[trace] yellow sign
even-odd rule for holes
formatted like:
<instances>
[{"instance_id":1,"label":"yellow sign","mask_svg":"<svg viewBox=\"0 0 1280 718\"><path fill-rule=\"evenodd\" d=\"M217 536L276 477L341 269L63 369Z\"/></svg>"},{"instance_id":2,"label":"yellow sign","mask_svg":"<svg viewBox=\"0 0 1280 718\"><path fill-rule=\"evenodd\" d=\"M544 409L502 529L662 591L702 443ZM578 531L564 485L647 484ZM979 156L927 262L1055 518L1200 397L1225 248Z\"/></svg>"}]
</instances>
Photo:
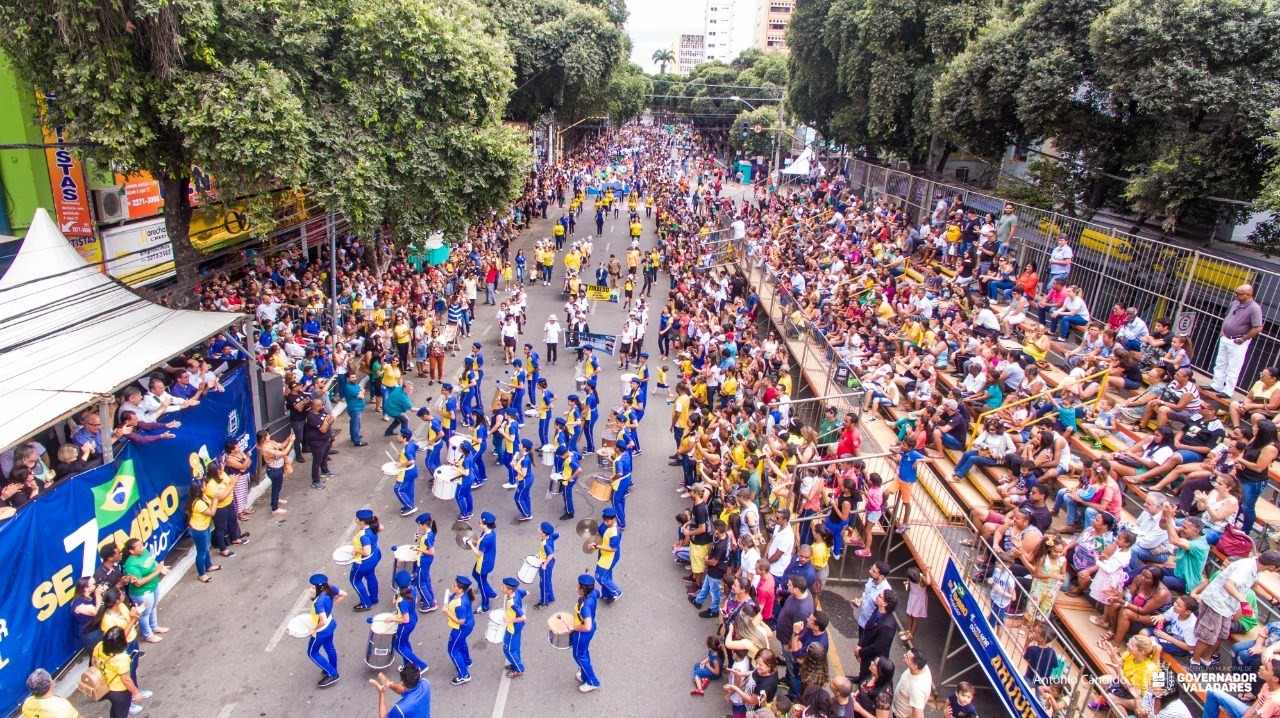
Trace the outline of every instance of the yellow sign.
<instances>
[{"instance_id":1,"label":"yellow sign","mask_svg":"<svg viewBox=\"0 0 1280 718\"><path fill-rule=\"evenodd\" d=\"M603 301L611 301L611 291L608 286L596 285L584 285L588 300Z\"/></svg>"}]
</instances>

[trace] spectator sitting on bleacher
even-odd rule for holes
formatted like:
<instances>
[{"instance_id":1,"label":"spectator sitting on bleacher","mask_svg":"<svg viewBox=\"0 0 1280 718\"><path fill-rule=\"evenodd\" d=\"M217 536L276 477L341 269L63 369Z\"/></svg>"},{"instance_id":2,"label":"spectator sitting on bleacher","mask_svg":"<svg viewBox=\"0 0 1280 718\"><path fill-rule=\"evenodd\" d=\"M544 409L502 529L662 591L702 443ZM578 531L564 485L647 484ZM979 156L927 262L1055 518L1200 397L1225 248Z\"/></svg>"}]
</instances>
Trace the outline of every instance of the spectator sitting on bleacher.
<instances>
[{"instance_id":1,"label":"spectator sitting on bleacher","mask_svg":"<svg viewBox=\"0 0 1280 718\"><path fill-rule=\"evenodd\" d=\"M1039 322L1043 325L1050 326L1050 317L1060 309L1066 297L1065 284L1062 279L1052 278L1047 292L1036 299L1034 303L1037 309Z\"/></svg>"},{"instance_id":2,"label":"spectator sitting on bleacher","mask_svg":"<svg viewBox=\"0 0 1280 718\"><path fill-rule=\"evenodd\" d=\"M960 461L956 463L955 471L950 478L951 481L959 481L965 478L974 465L992 467L1005 464L1008 458L1016 453L1016 448L1012 439L997 417L989 417L983 421L983 430L971 444L969 449L962 454Z\"/></svg>"},{"instance_id":3,"label":"spectator sitting on bleacher","mask_svg":"<svg viewBox=\"0 0 1280 718\"><path fill-rule=\"evenodd\" d=\"M1272 572L1280 571L1280 551L1265 551L1260 556L1249 556L1227 564L1215 577L1202 583L1192 593L1198 596L1201 603L1200 610L1197 616L1196 647L1190 663L1190 671L1209 667L1211 659L1215 660L1220 644L1231 636L1232 620L1246 599L1245 593L1251 590L1261 571Z\"/></svg>"},{"instance_id":4,"label":"spectator sitting on bleacher","mask_svg":"<svg viewBox=\"0 0 1280 718\"><path fill-rule=\"evenodd\" d=\"M1093 475L1087 483L1082 477L1081 485L1075 489L1061 488L1058 493L1055 507L1061 505L1066 507L1068 524L1063 530L1067 532L1075 532L1092 523L1094 514L1101 512L1118 516L1123 502L1122 492L1111 470L1111 463L1105 459L1095 460L1092 467ZM1083 523L1077 523L1075 519L1082 518ZM1083 515L1079 512L1083 509Z\"/></svg>"},{"instance_id":5,"label":"spectator sitting on bleacher","mask_svg":"<svg viewBox=\"0 0 1280 718\"><path fill-rule=\"evenodd\" d=\"M1068 366L1074 368L1086 358L1109 359L1113 350L1109 348L1104 348L1102 326L1096 323L1091 323L1085 328L1079 345L1064 355Z\"/></svg>"},{"instance_id":6,"label":"spectator sitting on bleacher","mask_svg":"<svg viewBox=\"0 0 1280 718\"><path fill-rule=\"evenodd\" d=\"M1146 441L1135 443L1123 451L1110 453L1108 457L1112 463L1111 470L1118 476L1125 480L1141 475L1145 481L1162 477L1175 467L1182 463L1182 458L1175 449L1175 432L1171 426L1165 425L1159 427Z\"/></svg>"},{"instance_id":7,"label":"spectator sitting on bleacher","mask_svg":"<svg viewBox=\"0 0 1280 718\"><path fill-rule=\"evenodd\" d=\"M1164 525L1165 518L1165 506L1170 503L1166 495L1156 492L1147 493L1142 509L1130 527L1136 537L1130 567L1131 572L1136 570L1144 563L1163 564L1168 560L1172 551L1172 546L1168 541L1168 533Z\"/></svg>"},{"instance_id":8,"label":"spectator sitting on bleacher","mask_svg":"<svg viewBox=\"0 0 1280 718\"><path fill-rule=\"evenodd\" d=\"M1243 418L1247 413L1251 424L1263 419L1274 420L1280 410L1280 391L1276 391L1280 384L1280 367L1266 367L1260 372L1258 380L1252 385L1244 399L1232 401L1229 406L1229 411L1232 427L1239 427Z\"/></svg>"},{"instance_id":9,"label":"spectator sitting on bleacher","mask_svg":"<svg viewBox=\"0 0 1280 718\"><path fill-rule=\"evenodd\" d=\"M1117 330L1117 338L1122 347L1130 351L1141 352L1143 345L1143 339L1149 335L1149 329L1146 323L1139 314L1137 308L1132 306L1127 308L1124 321Z\"/></svg>"},{"instance_id":10,"label":"spectator sitting on bleacher","mask_svg":"<svg viewBox=\"0 0 1280 718\"><path fill-rule=\"evenodd\" d=\"M1151 620L1150 624L1142 629L1141 633L1154 637L1164 654L1178 658L1185 658L1190 656L1195 644L1194 632L1199 602L1191 596L1178 596L1167 610Z\"/></svg>"},{"instance_id":11,"label":"spectator sitting on bleacher","mask_svg":"<svg viewBox=\"0 0 1280 718\"><path fill-rule=\"evenodd\" d=\"M1052 313L1050 329L1058 332L1058 337L1061 342L1066 339L1072 327L1088 325L1090 317L1090 313L1087 304L1081 295L1081 291L1078 286L1072 285L1065 290L1062 306Z\"/></svg>"},{"instance_id":12,"label":"spectator sitting on bleacher","mask_svg":"<svg viewBox=\"0 0 1280 718\"><path fill-rule=\"evenodd\" d=\"M1106 650L1108 674L1099 676L1099 683L1106 686L1107 699L1090 701L1089 708L1093 710L1104 710L1108 700L1126 715L1132 714L1141 703L1140 698L1148 692L1154 676L1162 671L1159 647L1155 639L1144 635L1137 635L1128 639L1125 652L1111 642L1106 642L1101 646Z\"/></svg>"},{"instance_id":13,"label":"spectator sitting on bleacher","mask_svg":"<svg viewBox=\"0 0 1280 718\"><path fill-rule=\"evenodd\" d=\"M169 393L178 400L185 402L193 400L197 401L204 396L204 390L199 386L192 382L190 373L184 369L179 371L174 382L169 388Z\"/></svg>"},{"instance_id":14,"label":"spectator sitting on bleacher","mask_svg":"<svg viewBox=\"0 0 1280 718\"><path fill-rule=\"evenodd\" d=\"M1186 423L1199 420L1201 416L1202 403L1199 388L1193 377L1192 371L1188 366L1178 370L1159 398L1147 403L1139 427L1146 427L1153 419L1158 427L1163 426L1171 421Z\"/></svg>"},{"instance_id":15,"label":"spectator sitting on bleacher","mask_svg":"<svg viewBox=\"0 0 1280 718\"><path fill-rule=\"evenodd\" d=\"M1109 601L1104 608L1102 617L1108 629L1098 639L1099 646L1109 641L1117 647L1121 647L1132 629L1153 626L1156 620L1172 603L1175 596L1163 583L1164 570L1157 566L1148 566L1137 572L1124 588L1123 593Z\"/></svg>"},{"instance_id":16,"label":"spectator sitting on bleacher","mask_svg":"<svg viewBox=\"0 0 1280 718\"><path fill-rule=\"evenodd\" d=\"M1163 394L1168 382L1168 374L1160 367L1155 367L1147 374L1147 380L1151 382L1141 391L1119 402L1116 408L1116 419L1121 423L1137 426L1146 412L1146 407L1160 398Z\"/></svg>"},{"instance_id":17,"label":"spectator sitting on bleacher","mask_svg":"<svg viewBox=\"0 0 1280 718\"><path fill-rule=\"evenodd\" d=\"M1104 513L1099 513L1094 515L1094 520L1068 544L1068 561L1067 568L1073 587L1064 592L1071 597L1081 597L1087 593L1094 574L1097 570L1097 560L1100 553L1115 540L1117 523L1114 516Z\"/></svg>"},{"instance_id":18,"label":"spectator sitting on bleacher","mask_svg":"<svg viewBox=\"0 0 1280 718\"><path fill-rule=\"evenodd\" d=\"M65 478L83 472L94 466L97 462L92 460L92 444L86 443L78 446L73 444L63 444L56 453L57 460L53 468L56 477Z\"/></svg>"}]
</instances>

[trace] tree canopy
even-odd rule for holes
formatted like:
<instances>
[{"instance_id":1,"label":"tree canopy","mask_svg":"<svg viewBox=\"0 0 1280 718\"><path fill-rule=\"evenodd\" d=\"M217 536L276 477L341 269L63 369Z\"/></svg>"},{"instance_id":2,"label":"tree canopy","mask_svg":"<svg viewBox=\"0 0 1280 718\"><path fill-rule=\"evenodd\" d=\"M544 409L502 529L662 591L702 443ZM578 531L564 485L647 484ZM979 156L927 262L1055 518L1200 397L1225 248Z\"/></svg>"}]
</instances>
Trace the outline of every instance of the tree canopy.
<instances>
[{"instance_id":1,"label":"tree canopy","mask_svg":"<svg viewBox=\"0 0 1280 718\"><path fill-rule=\"evenodd\" d=\"M736 95L752 106L777 105L784 95L788 76L787 61L784 55L749 49L729 63L715 61L699 64L687 75L665 74L653 78L653 100L649 105L655 112L665 112L702 126L727 127L738 114L749 108L742 102L730 98Z\"/></svg>"}]
</instances>

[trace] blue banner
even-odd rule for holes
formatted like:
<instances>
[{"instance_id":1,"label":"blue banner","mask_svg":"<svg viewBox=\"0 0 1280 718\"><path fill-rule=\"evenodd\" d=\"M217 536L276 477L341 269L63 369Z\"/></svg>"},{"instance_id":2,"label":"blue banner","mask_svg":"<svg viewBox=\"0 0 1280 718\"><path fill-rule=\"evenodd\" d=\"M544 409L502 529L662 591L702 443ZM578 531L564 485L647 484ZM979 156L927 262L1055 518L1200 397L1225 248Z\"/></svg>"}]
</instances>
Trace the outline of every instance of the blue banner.
<instances>
[{"instance_id":1,"label":"blue banner","mask_svg":"<svg viewBox=\"0 0 1280 718\"><path fill-rule=\"evenodd\" d=\"M233 439L251 453L255 445L251 394L245 369L240 366L221 379L226 391L207 394L197 405L164 418L182 424L171 431L175 436L143 444L128 442L113 462L62 481L0 525L0 577L0 665L0 704L10 713L25 697L25 680L32 670L42 667L54 674L80 650L72 626L71 606L76 580L97 570L99 548L111 541L122 545L128 538L140 538L159 560L186 534L185 505L191 481L223 453L226 440Z\"/></svg>"},{"instance_id":2,"label":"blue banner","mask_svg":"<svg viewBox=\"0 0 1280 718\"><path fill-rule=\"evenodd\" d=\"M941 590L943 601L954 623L958 628L1011 716L1022 718L1051 718L1040 703L1035 692L1020 673L1003 648L977 602L968 589L954 560L949 558L945 568Z\"/></svg>"}]
</instances>

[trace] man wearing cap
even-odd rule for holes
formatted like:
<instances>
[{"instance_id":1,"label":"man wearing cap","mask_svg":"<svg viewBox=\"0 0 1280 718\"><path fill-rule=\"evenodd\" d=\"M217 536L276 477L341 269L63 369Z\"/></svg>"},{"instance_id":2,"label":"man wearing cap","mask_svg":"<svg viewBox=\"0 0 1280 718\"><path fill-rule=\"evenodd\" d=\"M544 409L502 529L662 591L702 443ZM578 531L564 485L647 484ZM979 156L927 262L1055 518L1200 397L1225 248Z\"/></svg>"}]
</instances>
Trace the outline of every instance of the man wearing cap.
<instances>
[{"instance_id":1,"label":"man wearing cap","mask_svg":"<svg viewBox=\"0 0 1280 718\"><path fill-rule=\"evenodd\" d=\"M490 599L495 598L497 594L489 583L489 575L495 566L497 549L495 528L496 518L492 513L486 511L481 514L481 534L480 539L472 544L471 548L476 557L472 575L475 580L477 589L480 593L481 601L480 611L487 613L490 609Z\"/></svg>"},{"instance_id":2,"label":"man wearing cap","mask_svg":"<svg viewBox=\"0 0 1280 718\"><path fill-rule=\"evenodd\" d=\"M639 379L639 401L641 405L641 418L643 418L643 410L647 405L650 377L651 379L651 371L648 363L649 355L646 351L639 354L639 363L635 371Z\"/></svg>"},{"instance_id":3,"label":"man wearing cap","mask_svg":"<svg viewBox=\"0 0 1280 718\"><path fill-rule=\"evenodd\" d=\"M425 512L416 517L417 528L415 535L415 550L419 557L414 575L414 583L417 590L418 611L423 614L438 610L430 574L435 554L436 525L430 513Z\"/></svg>"},{"instance_id":4,"label":"man wearing cap","mask_svg":"<svg viewBox=\"0 0 1280 718\"><path fill-rule=\"evenodd\" d=\"M527 521L532 518L531 497L531 489L535 478L533 468L533 442L529 439L523 439L520 445L521 451L520 455L514 463L514 475L511 480L514 485L514 500L517 511L517 521Z\"/></svg>"},{"instance_id":5,"label":"man wearing cap","mask_svg":"<svg viewBox=\"0 0 1280 718\"><path fill-rule=\"evenodd\" d=\"M476 393L478 389L480 380L479 373L476 369L472 358L469 356L464 358L464 368L460 380L461 400L457 410L461 412L458 418L461 425L469 425L472 407L480 403Z\"/></svg>"},{"instance_id":6,"label":"man wearing cap","mask_svg":"<svg viewBox=\"0 0 1280 718\"><path fill-rule=\"evenodd\" d=\"M393 493L402 506L400 516L410 516L417 511L415 500L416 481L418 477L417 457L420 446L413 440L413 432L407 428L401 428L396 440L400 445L400 454L396 463L399 469L396 480L393 486Z\"/></svg>"},{"instance_id":7,"label":"man wearing cap","mask_svg":"<svg viewBox=\"0 0 1280 718\"><path fill-rule=\"evenodd\" d=\"M530 409L532 408L536 399L537 388L541 381L540 376L540 362L538 354L534 351L531 343L524 343L524 358L523 362L525 373L525 386ZM523 409L523 406L516 406L517 409Z\"/></svg>"},{"instance_id":8,"label":"man wearing cap","mask_svg":"<svg viewBox=\"0 0 1280 718\"><path fill-rule=\"evenodd\" d=\"M585 396L583 403L583 433L585 440L587 454L595 453L596 448L594 439L595 431L595 425L599 417L599 398L596 389L597 384L596 377L588 379L584 388Z\"/></svg>"},{"instance_id":9,"label":"man wearing cap","mask_svg":"<svg viewBox=\"0 0 1280 718\"><path fill-rule=\"evenodd\" d=\"M454 583L446 593L443 613L450 631L447 646L447 651L458 675L451 682L454 686L462 685L470 680L469 668L472 663L469 653L467 639L474 628L474 619L472 607L472 580L465 576L459 575L455 577Z\"/></svg>"},{"instance_id":10,"label":"man wearing cap","mask_svg":"<svg viewBox=\"0 0 1280 718\"><path fill-rule=\"evenodd\" d=\"M558 347L562 329L555 314L551 314L548 320L544 326L544 339L546 346L546 354L549 364L555 366L558 358Z\"/></svg>"},{"instance_id":11,"label":"man wearing cap","mask_svg":"<svg viewBox=\"0 0 1280 718\"><path fill-rule=\"evenodd\" d=\"M584 574L578 577L578 599L574 611L574 625L572 626L571 645L572 656L579 669L577 677L582 683L579 688L580 692L586 693L599 689L600 683L591 665L589 648L596 629L595 618L599 594L595 588L596 581L592 576Z\"/></svg>"},{"instance_id":12,"label":"man wearing cap","mask_svg":"<svg viewBox=\"0 0 1280 718\"><path fill-rule=\"evenodd\" d=\"M439 408L439 417L443 434L443 440L447 442L457 427L458 415L459 408L457 399L454 395L454 386L449 383L441 383L442 399Z\"/></svg>"},{"instance_id":13,"label":"man wearing cap","mask_svg":"<svg viewBox=\"0 0 1280 718\"><path fill-rule=\"evenodd\" d=\"M538 397L538 435L541 445L548 445L549 441L549 431L551 426L553 402L555 395L547 386L547 381L544 377L537 380L540 393Z\"/></svg>"},{"instance_id":14,"label":"man wearing cap","mask_svg":"<svg viewBox=\"0 0 1280 718\"><path fill-rule=\"evenodd\" d=\"M631 381L632 393L630 400L624 400L625 411L624 420L625 433L629 441L632 451L637 455L642 454L638 433L638 426L643 414L643 407L639 404L637 394L639 388L637 379L633 377Z\"/></svg>"},{"instance_id":15,"label":"man wearing cap","mask_svg":"<svg viewBox=\"0 0 1280 718\"><path fill-rule=\"evenodd\" d=\"M413 650L411 635L417 623L417 614L414 609L415 602L412 575L407 571L398 571L393 578L397 593L394 605L395 610L391 622L398 624L393 641L393 649L401 655L403 661L421 670L427 670L427 663L416 656ZM366 620L371 624L376 620L371 617Z\"/></svg>"},{"instance_id":16,"label":"man wearing cap","mask_svg":"<svg viewBox=\"0 0 1280 718\"><path fill-rule=\"evenodd\" d=\"M594 349L591 345L586 345L581 349L584 353L584 357L582 361L582 368L584 377L589 381L595 377L595 375L599 373L600 369L599 361L594 354Z\"/></svg>"},{"instance_id":17,"label":"man wearing cap","mask_svg":"<svg viewBox=\"0 0 1280 718\"><path fill-rule=\"evenodd\" d=\"M519 581L513 577L504 577L502 590L505 597L504 605L505 611L505 630L503 640L503 653L507 663L507 677L514 678L524 674L524 667L521 651L521 638L526 619L524 604L527 591L520 587Z\"/></svg>"},{"instance_id":18,"label":"man wearing cap","mask_svg":"<svg viewBox=\"0 0 1280 718\"><path fill-rule=\"evenodd\" d=\"M482 384L485 373L484 364L485 366L485 359L481 350L483 345L479 342L473 342L472 347L472 352L467 356L473 360L475 369L478 372L477 391Z\"/></svg>"},{"instance_id":19,"label":"man wearing cap","mask_svg":"<svg viewBox=\"0 0 1280 718\"><path fill-rule=\"evenodd\" d=\"M600 586L601 597L607 603L611 604L622 595L622 591L613 580L613 571L620 558L621 529L618 524L618 514L613 508L607 508L602 511L602 523L597 529L600 538L590 546L598 551L598 558L595 570L595 577Z\"/></svg>"},{"instance_id":20,"label":"man wearing cap","mask_svg":"<svg viewBox=\"0 0 1280 718\"><path fill-rule=\"evenodd\" d=\"M610 479L613 488L612 507L618 519L619 527L625 530L626 524L626 501L633 483L633 459L630 440L626 438L620 438L616 444L617 453L612 460L612 475Z\"/></svg>"},{"instance_id":21,"label":"man wearing cap","mask_svg":"<svg viewBox=\"0 0 1280 718\"><path fill-rule=\"evenodd\" d=\"M381 672L376 678L369 681L378 692L378 718L431 718L431 690L429 682L422 678L420 669L411 664L405 664L399 669L400 681L392 684ZM386 698L387 689L402 696L396 704L388 708Z\"/></svg>"},{"instance_id":22,"label":"man wearing cap","mask_svg":"<svg viewBox=\"0 0 1280 718\"><path fill-rule=\"evenodd\" d=\"M332 639L337 625L333 616L334 602L347 596L342 590L331 584L325 574L317 573L310 576L309 583L313 590L312 603L312 628L308 642L307 655L322 671L323 675L317 686L323 688L338 682L337 653Z\"/></svg>"}]
</instances>

